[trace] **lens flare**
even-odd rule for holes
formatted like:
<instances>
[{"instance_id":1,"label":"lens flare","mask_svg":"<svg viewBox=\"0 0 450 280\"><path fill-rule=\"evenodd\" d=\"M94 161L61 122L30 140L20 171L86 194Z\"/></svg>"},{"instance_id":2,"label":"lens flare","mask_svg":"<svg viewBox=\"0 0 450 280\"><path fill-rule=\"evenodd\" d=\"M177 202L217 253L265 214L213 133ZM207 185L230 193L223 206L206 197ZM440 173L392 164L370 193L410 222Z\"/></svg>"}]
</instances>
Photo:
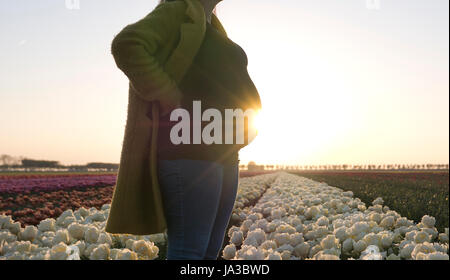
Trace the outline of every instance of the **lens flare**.
<instances>
[{"instance_id":1,"label":"lens flare","mask_svg":"<svg viewBox=\"0 0 450 280\"><path fill-rule=\"evenodd\" d=\"M261 120L262 116L261 110L258 110L255 114L251 123L252 128L256 130L257 133L259 133L261 129L262 124Z\"/></svg>"}]
</instances>

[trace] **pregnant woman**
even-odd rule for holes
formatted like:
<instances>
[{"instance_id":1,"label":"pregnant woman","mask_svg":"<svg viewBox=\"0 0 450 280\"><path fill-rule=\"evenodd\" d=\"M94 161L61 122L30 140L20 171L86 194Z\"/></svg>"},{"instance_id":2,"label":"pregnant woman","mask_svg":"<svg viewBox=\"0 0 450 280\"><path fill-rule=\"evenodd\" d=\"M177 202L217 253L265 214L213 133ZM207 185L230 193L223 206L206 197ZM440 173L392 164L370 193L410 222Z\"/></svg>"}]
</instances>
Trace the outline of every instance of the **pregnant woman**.
<instances>
[{"instance_id":1,"label":"pregnant woman","mask_svg":"<svg viewBox=\"0 0 450 280\"><path fill-rule=\"evenodd\" d=\"M130 84L128 114L119 170L106 230L111 233L152 234L167 230L168 242L167 259L218 259L235 200L238 186L239 166L238 151L252 140L246 137L244 143L226 140L238 138L236 129L243 126L248 134L251 118L246 118L245 124L239 125L238 114L234 115L229 112L253 112L262 108L259 95L247 72L247 56L243 49L229 38L213 10L221 0L176 0L162 2L145 18L124 28L113 40L112 53L118 67L129 77ZM229 127L229 115L236 116Z\"/></svg>"}]
</instances>

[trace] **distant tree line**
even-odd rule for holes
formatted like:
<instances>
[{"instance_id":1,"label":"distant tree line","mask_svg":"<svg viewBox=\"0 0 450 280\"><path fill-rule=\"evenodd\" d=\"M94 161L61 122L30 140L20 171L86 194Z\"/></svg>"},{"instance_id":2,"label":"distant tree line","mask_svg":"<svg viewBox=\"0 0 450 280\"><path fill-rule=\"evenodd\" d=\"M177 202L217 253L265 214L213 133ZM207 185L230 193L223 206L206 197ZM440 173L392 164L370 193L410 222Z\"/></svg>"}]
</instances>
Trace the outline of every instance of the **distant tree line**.
<instances>
[{"instance_id":1,"label":"distant tree line","mask_svg":"<svg viewBox=\"0 0 450 280\"><path fill-rule=\"evenodd\" d=\"M360 165L343 164L325 165L267 165L261 164L259 165L252 161L250 161L247 165L241 164L240 169L252 171L275 170L316 170L320 171L329 170L449 170L449 164L382 164L376 165L372 164ZM103 170L110 171L118 171L119 163L113 163L91 162L84 165L63 165L58 162L60 161L42 160L32 159L21 157L14 157L4 154L0 156L0 169L13 168L39 168L62 169L67 169L71 171Z\"/></svg>"},{"instance_id":2,"label":"distant tree line","mask_svg":"<svg viewBox=\"0 0 450 280\"><path fill-rule=\"evenodd\" d=\"M335 165L264 165L264 170L449 170L449 164L390 164L370 165L372 164L362 165L339 164Z\"/></svg>"},{"instance_id":3,"label":"distant tree line","mask_svg":"<svg viewBox=\"0 0 450 280\"><path fill-rule=\"evenodd\" d=\"M4 154L0 156L0 168L3 169L17 169L21 168L34 169L63 169L71 171L86 171L93 170L114 171L118 171L119 164L113 163L91 162L84 165L64 165L57 161L46 160L30 159L22 157L13 157L9 155Z\"/></svg>"}]
</instances>

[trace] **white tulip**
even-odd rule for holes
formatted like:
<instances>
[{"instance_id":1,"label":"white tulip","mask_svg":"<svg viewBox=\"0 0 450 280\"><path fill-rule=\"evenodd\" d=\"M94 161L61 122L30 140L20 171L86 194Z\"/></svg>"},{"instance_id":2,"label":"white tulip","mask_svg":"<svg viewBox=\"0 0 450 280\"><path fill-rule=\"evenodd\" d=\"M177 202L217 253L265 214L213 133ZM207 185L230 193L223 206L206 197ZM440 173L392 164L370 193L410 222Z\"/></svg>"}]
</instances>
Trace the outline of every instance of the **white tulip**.
<instances>
[{"instance_id":1,"label":"white tulip","mask_svg":"<svg viewBox=\"0 0 450 280\"><path fill-rule=\"evenodd\" d=\"M107 260L109 257L110 249L108 244L100 244L91 252L90 257L91 260Z\"/></svg>"},{"instance_id":2,"label":"white tulip","mask_svg":"<svg viewBox=\"0 0 450 280\"><path fill-rule=\"evenodd\" d=\"M165 238L164 234L160 233L161 234L154 234L149 236L149 241L159 244L164 243L166 242L166 238Z\"/></svg>"},{"instance_id":3,"label":"white tulip","mask_svg":"<svg viewBox=\"0 0 450 280\"><path fill-rule=\"evenodd\" d=\"M383 258L383 257L380 253L380 252L379 248L375 245L369 245L361 254L360 260L382 260Z\"/></svg>"},{"instance_id":4,"label":"white tulip","mask_svg":"<svg viewBox=\"0 0 450 280\"><path fill-rule=\"evenodd\" d=\"M13 234L17 235L19 234L21 230L21 226L20 222L14 222L11 224L7 225L7 229Z\"/></svg>"},{"instance_id":5,"label":"white tulip","mask_svg":"<svg viewBox=\"0 0 450 280\"><path fill-rule=\"evenodd\" d=\"M227 260L230 260L234 258L236 254L236 248L234 244L230 244L226 246L225 247L223 251L223 258Z\"/></svg>"},{"instance_id":6,"label":"white tulip","mask_svg":"<svg viewBox=\"0 0 450 280\"><path fill-rule=\"evenodd\" d=\"M422 218L421 223L425 225L425 226L429 228L433 228L435 225L435 218L431 216L425 215Z\"/></svg>"},{"instance_id":7,"label":"white tulip","mask_svg":"<svg viewBox=\"0 0 450 280\"><path fill-rule=\"evenodd\" d=\"M380 223L380 226L386 228L386 229L390 229L390 228L394 227L395 222L395 218L392 216L388 216L384 218L383 218Z\"/></svg>"},{"instance_id":8,"label":"white tulip","mask_svg":"<svg viewBox=\"0 0 450 280\"><path fill-rule=\"evenodd\" d=\"M56 245L62 242L63 243L68 244L70 239L69 238L69 234L67 230L66 229L62 229L57 231L54 238L53 239L53 244Z\"/></svg>"},{"instance_id":9,"label":"white tulip","mask_svg":"<svg viewBox=\"0 0 450 280\"><path fill-rule=\"evenodd\" d=\"M33 241L37 236L38 232L38 229L34 226L29 226L31 225L27 226L26 226L24 230L20 232L20 238L23 240Z\"/></svg>"},{"instance_id":10,"label":"white tulip","mask_svg":"<svg viewBox=\"0 0 450 280\"><path fill-rule=\"evenodd\" d=\"M424 260L449 260L449 255L441 252L435 252L427 254L421 252L417 255L422 255ZM420 259L419 257L416 259Z\"/></svg>"},{"instance_id":11,"label":"white tulip","mask_svg":"<svg viewBox=\"0 0 450 280\"><path fill-rule=\"evenodd\" d=\"M5 241L9 243L13 243L11 242L17 241L17 236L9 232L9 230L5 232L0 232L0 244L3 241Z\"/></svg>"},{"instance_id":12,"label":"white tulip","mask_svg":"<svg viewBox=\"0 0 450 280\"><path fill-rule=\"evenodd\" d=\"M304 242L304 238L302 233L301 233L295 232L297 233L290 234L290 243L288 243L294 247L298 245L299 244Z\"/></svg>"},{"instance_id":13,"label":"white tulip","mask_svg":"<svg viewBox=\"0 0 450 280\"><path fill-rule=\"evenodd\" d=\"M420 231L419 233L418 231L414 237L414 241L415 243L419 243L430 242L431 241L431 237L430 236L427 232L423 231Z\"/></svg>"},{"instance_id":14,"label":"white tulip","mask_svg":"<svg viewBox=\"0 0 450 280\"><path fill-rule=\"evenodd\" d=\"M14 252L14 253L7 256L6 257L7 260L25 260L25 255L24 255L19 252Z\"/></svg>"},{"instance_id":15,"label":"white tulip","mask_svg":"<svg viewBox=\"0 0 450 280\"><path fill-rule=\"evenodd\" d=\"M11 216L2 214L0 214L0 229L8 229L9 224L10 225L14 222Z\"/></svg>"},{"instance_id":16,"label":"white tulip","mask_svg":"<svg viewBox=\"0 0 450 280\"><path fill-rule=\"evenodd\" d=\"M300 243L302 244L298 244L294 249L294 255L303 259L307 257L309 253L310 247L311 246L307 243Z\"/></svg>"},{"instance_id":17,"label":"white tulip","mask_svg":"<svg viewBox=\"0 0 450 280\"><path fill-rule=\"evenodd\" d=\"M282 260L282 255L278 252L270 252L265 259L266 260Z\"/></svg>"},{"instance_id":18,"label":"white tulip","mask_svg":"<svg viewBox=\"0 0 450 280\"><path fill-rule=\"evenodd\" d=\"M87 244L85 248L82 255L87 258L90 258L92 252L97 248L98 244Z\"/></svg>"},{"instance_id":19,"label":"white tulip","mask_svg":"<svg viewBox=\"0 0 450 280\"><path fill-rule=\"evenodd\" d=\"M128 249L123 249L118 251L115 259L120 260L138 260L138 257L136 253Z\"/></svg>"},{"instance_id":20,"label":"white tulip","mask_svg":"<svg viewBox=\"0 0 450 280\"><path fill-rule=\"evenodd\" d=\"M154 246L153 242L148 242L144 240L138 240L133 243L133 251L134 251L140 255L150 259L153 259L157 257L159 252L159 248L155 246Z\"/></svg>"},{"instance_id":21,"label":"white tulip","mask_svg":"<svg viewBox=\"0 0 450 280\"><path fill-rule=\"evenodd\" d=\"M365 241L361 240L360 240L356 242L353 242L353 248L356 253L360 253L366 249L367 247L367 243Z\"/></svg>"},{"instance_id":22,"label":"white tulip","mask_svg":"<svg viewBox=\"0 0 450 280\"><path fill-rule=\"evenodd\" d=\"M22 254L29 252L30 252L31 248L31 242L29 241L21 241L16 243L15 250L16 251Z\"/></svg>"},{"instance_id":23,"label":"white tulip","mask_svg":"<svg viewBox=\"0 0 450 280\"><path fill-rule=\"evenodd\" d=\"M415 247L415 245L411 243L408 243L407 245L403 247L400 251L400 257L404 259L409 259L411 258L411 254L413 251Z\"/></svg>"},{"instance_id":24,"label":"white tulip","mask_svg":"<svg viewBox=\"0 0 450 280\"><path fill-rule=\"evenodd\" d=\"M97 228L93 226L89 226L85 229L84 238L88 243L96 243L99 237L99 232Z\"/></svg>"},{"instance_id":25,"label":"white tulip","mask_svg":"<svg viewBox=\"0 0 450 280\"><path fill-rule=\"evenodd\" d=\"M347 232L347 228L343 226L341 227L340 227L334 230L333 234L342 242L342 241L346 240L348 236Z\"/></svg>"},{"instance_id":26,"label":"white tulip","mask_svg":"<svg viewBox=\"0 0 450 280\"><path fill-rule=\"evenodd\" d=\"M448 235L444 233L440 233L439 236L439 238L440 242L445 243L449 243L449 237Z\"/></svg>"},{"instance_id":27,"label":"white tulip","mask_svg":"<svg viewBox=\"0 0 450 280\"><path fill-rule=\"evenodd\" d=\"M281 255L282 260L289 260L291 257L291 251L286 250L282 252Z\"/></svg>"},{"instance_id":28,"label":"white tulip","mask_svg":"<svg viewBox=\"0 0 450 280\"><path fill-rule=\"evenodd\" d=\"M322 249L326 249L337 248L339 247L339 240L333 235L329 235L321 241L320 244L322 248Z\"/></svg>"},{"instance_id":29,"label":"white tulip","mask_svg":"<svg viewBox=\"0 0 450 280\"><path fill-rule=\"evenodd\" d=\"M233 233L230 241L237 246L241 245L243 241L244 237L243 236L243 232L239 230L240 231L234 231Z\"/></svg>"},{"instance_id":30,"label":"white tulip","mask_svg":"<svg viewBox=\"0 0 450 280\"><path fill-rule=\"evenodd\" d=\"M288 244L290 241L290 237L289 233L275 233L273 240L276 242L278 246L283 246L281 245Z\"/></svg>"},{"instance_id":31,"label":"white tulip","mask_svg":"<svg viewBox=\"0 0 450 280\"><path fill-rule=\"evenodd\" d=\"M74 238L79 240L83 239L85 231L85 226L81 224L77 223L73 223L69 225L68 230L69 234Z\"/></svg>"},{"instance_id":32,"label":"white tulip","mask_svg":"<svg viewBox=\"0 0 450 280\"><path fill-rule=\"evenodd\" d=\"M53 246L50 251L50 259L53 260L65 260L68 256L67 250L67 246L65 243L61 242L58 244Z\"/></svg>"},{"instance_id":33,"label":"white tulip","mask_svg":"<svg viewBox=\"0 0 450 280\"><path fill-rule=\"evenodd\" d=\"M247 233L247 239L252 239L252 237L255 241L256 245L253 245L256 247L262 244L266 239L266 235L264 231L262 229L258 228L254 230ZM245 240L244 239L244 244L249 245L251 244L247 244Z\"/></svg>"},{"instance_id":34,"label":"white tulip","mask_svg":"<svg viewBox=\"0 0 450 280\"><path fill-rule=\"evenodd\" d=\"M237 250L237 257L238 259L251 260L264 260L265 256L263 251L252 246L245 245L244 244L238 252Z\"/></svg>"},{"instance_id":35,"label":"white tulip","mask_svg":"<svg viewBox=\"0 0 450 280\"><path fill-rule=\"evenodd\" d=\"M319 253L315 255L313 259L318 260L340 260L340 258L338 256L329 254L325 254L321 252L319 252Z\"/></svg>"},{"instance_id":36,"label":"white tulip","mask_svg":"<svg viewBox=\"0 0 450 280\"><path fill-rule=\"evenodd\" d=\"M387 260L401 260L400 256L394 254L390 254L386 259Z\"/></svg>"},{"instance_id":37,"label":"white tulip","mask_svg":"<svg viewBox=\"0 0 450 280\"><path fill-rule=\"evenodd\" d=\"M431 239L432 240L436 239L439 235L439 233L435 227L431 228L422 228L422 232L423 231L429 234Z\"/></svg>"},{"instance_id":38,"label":"white tulip","mask_svg":"<svg viewBox=\"0 0 450 280\"><path fill-rule=\"evenodd\" d=\"M350 238L346 239L343 243L342 248L343 252L349 253L350 252L353 250L353 240Z\"/></svg>"},{"instance_id":39,"label":"white tulip","mask_svg":"<svg viewBox=\"0 0 450 280\"><path fill-rule=\"evenodd\" d=\"M103 232L102 231L99 236L96 242L96 243L101 244L107 244L108 246L112 246L112 239L110 235L110 234Z\"/></svg>"},{"instance_id":40,"label":"white tulip","mask_svg":"<svg viewBox=\"0 0 450 280\"><path fill-rule=\"evenodd\" d=\"M383 205L384 201L381 197L379 197L375 199L372 203L372 205Z\"/></svg>"},{"instance_id":41,"label":"white tulip","mask_svg":"<svg viewBox=\"0 0 450 280\"><path fill-rule=\"evenodd\" d=\"M38 230L42 232L53 231L51 232L55 231L55 223L56 223L55 219L51 218L47 218L47 219L41 221L38 226Z\"/></svg>"},{"instance_id":42,"label":"white tulip","mask_svg":"<svg viewBox=\"0 0 450 280\"><path fill-rule=\"evenodd\" d=\"M432 244L428 242L423 242L425 243L418 244L416 245L411 253L411 257L416 260L418 253L423 253L427 254L436 252L436 250Z\"/></svg>"}]
</instances>

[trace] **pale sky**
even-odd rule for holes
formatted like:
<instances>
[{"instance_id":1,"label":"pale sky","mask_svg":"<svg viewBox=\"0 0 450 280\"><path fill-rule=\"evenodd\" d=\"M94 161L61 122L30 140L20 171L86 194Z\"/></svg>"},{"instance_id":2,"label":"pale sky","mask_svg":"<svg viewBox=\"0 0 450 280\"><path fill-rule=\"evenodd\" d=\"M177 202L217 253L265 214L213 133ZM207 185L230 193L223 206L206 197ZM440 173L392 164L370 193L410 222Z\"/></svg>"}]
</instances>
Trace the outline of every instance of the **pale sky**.
<instances>
[{"instance_id":1,"label":"pale sky","mask_svg":"<svg viewBox=\"0 0 450 280\"><path fill-rule=\"evenodd\" d=\"M260 94L263 105L262 124L258 138L240 153L241 162L293 164L324 164L449 163L449 0L380 0L379 10L368 7L365 0L225 0L218 5L218 15L230 38L246 51L249 61L248 71ZM66 0L0 0L0 154L59 161L63 164L84 164L88 162L119 162L125 124L128 94L128 80L116 66L110 53L110 41L124 26L142 18L156 6L157 0L80 0L80 9L66 9Z\"/></svg>"}]
</instances>

